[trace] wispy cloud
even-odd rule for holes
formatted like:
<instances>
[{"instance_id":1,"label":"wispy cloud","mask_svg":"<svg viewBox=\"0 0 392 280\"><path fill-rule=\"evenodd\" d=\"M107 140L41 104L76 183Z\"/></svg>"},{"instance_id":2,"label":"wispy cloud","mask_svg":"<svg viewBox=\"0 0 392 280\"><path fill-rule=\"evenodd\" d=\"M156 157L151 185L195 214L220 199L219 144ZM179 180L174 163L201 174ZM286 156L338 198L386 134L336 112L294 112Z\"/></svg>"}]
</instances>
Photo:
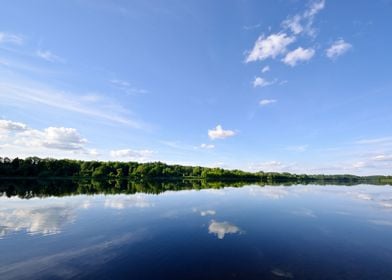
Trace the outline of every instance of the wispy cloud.
<instances>
[{"instance_id":1,"label":"wispy cloud","mask_svg":"<svg viewBox=\"0 0 392 280\"><path fill-rule=\"evenodd\" d=\"M269 72L270 71L270 67L267 65L268 66L264 66L261 71L263 73Z\"/></svg>"},{"instance_id":2,"label":"wispy cloud","mask_svg":"<svg viewBox=\"0 0 392 280\"><path fill-rule=\"evenodd\" d=\"M22 45L24 41L23 37L19 35L14 34L5 32L0 32L0 44L7 43L18 45Z\"/></svg>"},{"instance_id":3,"label":"wispy cloud","mask_svg":"<svg viewBox=\"0 0 392 280\"><path fill-rule=\"evenodd\" d=\"M315 54L315 50L311 48L305 49L304 49L301 47L300 47L296 49L286 54L286 55L282 60L284 63L293 67L297 65L298 62L303 61L307 61L311 59L314 55Z\"/></svg>"},{"instance_id":4,"label":"wispy cloud","mask_svg":"<svg viewBox=\"0 0 392 280\"><path fill-rule=\"evenodd\" d=\"M61 63L65 63L65 59L62 58L57 55L56 55L52 52L48 50L38 50L36 53L37 56L47 61L57 63L55 62Z\"/></svg>"},{"instance_id":5,"label":"wispy cloud","mask_svg":"<svg viewBox=\"0 0 392 280\"><path fill-rule=\"evenodd\" d=\"M253 25L247 25L243 26L243 29L246 30L252 30L260 27L262 25L260 24L255 24Z\"/></svg>"},{"instance_id":6,"label":"wispy cloud","mask_svg":"<svg viewBox=\"0 0 392 280\"><path fill-rule=\"evenodd\" d=\"M255 77L254 81L253 82L253 87L262 87L260 88L275 84L277 81L278 80L269 81L261 77Z\"/></svg>"},{"instance_id":7,"label":"wispy cloud","mask_svg":"<svg viewBox=\"0 0 392 280\"><path fill-rule=\"evenodd\" d=\"M208 134L209 138L213 140L218 139L223 139L234 136L236 134L234 131L230 130L224 130L221 125L217 125L215 129L208 130Z\"/></svg>"},{"instance_id":8,"label":"wispy cloud","mask_svg":"<svg viewBox=\"0 0 392 280\"><path fill-rule=\"evenodd\" d=\"M286 149L286 150L296 152L304 152L308 149L308 145L300 145L296 146L288 146Z\"/></svg>"},{"instance_id":9,"label":"wispy cloud","mask_svg":"<svg viewBox=\"0 0 392 280\"><path fill-rule=\"evenodd\" d=\"M262 106L264 106L275 103L278 101L274 99L263 99L261 100L260 100L259 104Z\"/></svg>"},{"instance_id":10,"label":"wispy cloud","mask_svg":"<svg viewBox=\"0 0 392 280\"><path fill-rule=\"evenodd\" d=\"M122 80L117 79L113 79L109 81L115 88L120 90L124 92L128 95L139 94L144 94L149 92L145 89L139 88L132 86L129 82Z\"/></svg>"},{"instance_id":11,"label":"wispy cloud","mask_svg":"<svg viewBox=\"0 0 392 280\"><path fill-rule=\"evenodd\" d=\"M205 149L211 149L215 148L215 145L213 144L206 144L204 143L200 145L200 148Z\"/></svg>"},{"instance_id":12,"label":"wispy cloud","mask_svg":"<svg viewBox=\"0 0 392 280\"><path fill-rule=\"evenodd\" d=\"M151 156L155 153L151 150L146 150L148 149L140 150L125 149L122 149L118 150L114 150L110 151L110 156L117 159L123 159L123 158L131 160L140 161L145 161L151 158Z\"/></svg>"},{"instance_id":13,"label":"wispy cloud","mask_svg":"<svg viewBox=\"0 0 392 280\"><path fill-rule=\"evenodd\" d=\"M391 136L387 136L387 137L374 138L364 139L359 140L354 143L358 144L380 144L391 143L392 145L392 138Z\"/></svg>"},{"instance_id":14,"label":"wispy cloud","mask_svg":"<svg viewBox=\"0 0 392 280\"><path fill-rule=\"evenodd\" d=\"M325 5L325 0L318 0L311 2L307 9L302 13L297 14L289 17L285 20L281 24L284 29L290 30L293 34L298 35L304 33L311 36L315 36L315 30L313 27L314 18L320 11L324 9Z\"/></svg>"},{"instance_id":15,"label":"wispy cloud","mask_svg":"<svg viewBox=\"0 0 392 280\"><path fill-rule=\"evenodd\" d=\"M326 53L327 57L331 59L335 59L348 51L352 48L352 45L346 42L342 39L340 39L336 41L327 49L326 48Z\"/></svg>"},{"instance_id":16,"label":"wispy cloud","mask_svg":"<svg viewBox=\"0 0 392 280\"><path fill-rule=\"evenodd\" d=\"M24 85L20 85L0 82L0 96L4 104L24 104L26 105L30 104L41 105L68 111L78 113L92 117L94 117L140 129L145 127L145 124L141 122L130 118L126 116L130 112L121 106L108 100L103 98L102 102L94 104L85 100L79 95L74 94L42 86L38 86L34 84ZM109 110L109 105L114 110Z\"/></svg>"}]
</instances>

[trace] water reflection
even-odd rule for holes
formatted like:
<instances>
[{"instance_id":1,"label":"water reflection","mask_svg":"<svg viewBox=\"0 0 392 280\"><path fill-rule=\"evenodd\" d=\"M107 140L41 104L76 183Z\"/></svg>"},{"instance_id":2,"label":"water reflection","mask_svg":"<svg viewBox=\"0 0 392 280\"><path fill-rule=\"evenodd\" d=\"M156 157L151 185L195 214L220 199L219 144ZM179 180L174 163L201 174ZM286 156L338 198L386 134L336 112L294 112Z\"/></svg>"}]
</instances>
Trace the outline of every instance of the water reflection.
<instances>
[{"instance_id":1,"label":"water reflection","mask_svg":"<svg viewBox=\"0 0 392 280\"><path fill-rule=\"evenodd\" d=\"M108 208L121 209L132 207L141 208L151 207L155 205L154 204L147 200L146 196L139 194L135 195L129 196L120 195L122 196L111 196L106 198L104 204L104 206Z\"/></svg>"},{"instance_id":2,"label":"water reflection","mask_svg":"<svg viewBox=\"0 0 392 280\"><path fill-rule=\"evenodd\" d=\"M219 238L217 239L222 239L228 234L233 234L240 233L241 231L239 227L235 226L235 225L225 221L226 222L218 222L214 220L211 220L211 221L208 228L210 234L214 234Z\"/></svg>"},{"instance_id":3,"label":"water reflection","mask_svg":"<svg viewBox=\"0 0 392 280\"><path fill-rule=\"evenodd\" d=\"M105 189L99 194L97 188L89 184L53 185L53 189L47 189L50 185L38 186L30 185L26 188L14 185L3 193L19 195L0 198L0 279L51 279L62 278L119 279L345 279L392 279L392 189L388 186L266 186L233 186L216 189L183 190L189 185L177 185L177 191L126 194L124 190L134 190L135 185L128 182L123 186ZM79 195L89 189L93 194ZM59 196L45 196L56 191ZM64 194L73 189L74 193Z\"/></svg>"},{"instance_id":4,"label":"water reflection","mask_svg":"<svg viewBox=\"0 0 392 280\"><path fill-rule=\"evenodd\" d=\"M32 205L24 203L19 203L22 201L15 200L10 203L5 203L4 199L1 199L0 218L0 238L12 233L20 231L24 231L29 234L33 235L37 234L48 235L56 234L60 233L63 226L68 223L72 223L75 219L75 205L59 202L61 203L51 203L47 205L36 205L35 203Z\"/></svg>"}]
</instances>

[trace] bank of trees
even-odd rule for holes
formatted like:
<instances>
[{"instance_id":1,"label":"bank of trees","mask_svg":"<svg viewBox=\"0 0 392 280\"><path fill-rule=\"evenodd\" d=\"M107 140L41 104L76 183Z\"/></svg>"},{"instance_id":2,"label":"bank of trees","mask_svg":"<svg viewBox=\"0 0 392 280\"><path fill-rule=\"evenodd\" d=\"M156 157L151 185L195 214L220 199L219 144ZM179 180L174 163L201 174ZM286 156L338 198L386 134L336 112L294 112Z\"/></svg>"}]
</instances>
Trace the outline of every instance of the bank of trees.
<instances>
[{"instance_id":1,"label":"bank of trees","mask_svg":"<svg viewBox=\"0 0 392 280\"><path fill-rule=\"evenodd\" d=\"M329 183L339 181L349 184L365 182L376 182L382 180L386 183L392 182L392 177L380 176L362 177L351 175L314 175L268 172L263 171L252 173L239 170L228 170L220 168L210 168L195 166L170 165L160 162L145 163L129 162L113 162L91 161L84 161L64 159L59 160L55 159L43 159L36 157L31 157L24 159L15 158L13 159L0 157L0 177L35 177L47 178L62 177L87 178L106 179L115 178L140 180L157 179L204 179L212 181L223 181L227 180L236 181L257 181L269 183L277 182L306 183L314 181Z\"/></svg>"}]
</instances>

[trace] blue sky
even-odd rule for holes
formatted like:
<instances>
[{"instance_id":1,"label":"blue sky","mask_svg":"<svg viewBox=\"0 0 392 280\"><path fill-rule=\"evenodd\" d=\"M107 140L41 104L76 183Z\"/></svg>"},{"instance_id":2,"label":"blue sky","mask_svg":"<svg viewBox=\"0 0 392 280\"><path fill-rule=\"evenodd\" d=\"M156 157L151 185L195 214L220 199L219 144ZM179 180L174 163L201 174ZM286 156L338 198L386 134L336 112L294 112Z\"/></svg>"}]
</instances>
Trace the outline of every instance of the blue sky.
<instances>
[{"instance_id":1,"label":"blue sky","mask_svg":"<svg viewBox=\"0 0 392 280\"><path fill-rule=\"evenodd\" d=\"M62 1L2 1L0 16L0 156L21 157L31 156L104 160L151 161L255 170L318 173L391 174L392 166L392 84L391 25L392 1L361 1L316 0L310 1L281 0L277 1L180 1L96 1L84 0Z\"/></svg>"}]
</instances>

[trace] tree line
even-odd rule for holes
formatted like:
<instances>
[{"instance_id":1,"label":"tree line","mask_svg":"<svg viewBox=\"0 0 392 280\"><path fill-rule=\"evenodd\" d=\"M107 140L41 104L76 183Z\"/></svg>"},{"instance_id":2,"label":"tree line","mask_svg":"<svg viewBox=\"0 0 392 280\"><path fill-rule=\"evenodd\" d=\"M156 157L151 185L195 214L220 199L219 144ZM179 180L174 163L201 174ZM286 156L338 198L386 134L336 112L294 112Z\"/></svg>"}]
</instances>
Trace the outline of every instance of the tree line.
<instances>
[{"instance_id":1,"label":"tree line","mask_svg":"<svg viewBox=\"0 0 392 280\"><path fill-rule=\"evenodd\" d=\"M58 159L30 157L24 159L16 158L12 159L5 157L0 157L0 177L5 178L11 178L15 177L24 178L80 178L113 179L152 180L196 179L200 179L212 181L249 181L270 183L277 182L290 182L294 183L319 182L340 182L348 184L365 183L392 183L392 176L370 176L364 177L346 174L347 175L314 175L271 172L247 172L240 170L230 170L219 168L212 168L195 166L170 165L160 162L141 163L135 162L119 162L87 161L64 159Z\"/></svg>"}]
</instances>

